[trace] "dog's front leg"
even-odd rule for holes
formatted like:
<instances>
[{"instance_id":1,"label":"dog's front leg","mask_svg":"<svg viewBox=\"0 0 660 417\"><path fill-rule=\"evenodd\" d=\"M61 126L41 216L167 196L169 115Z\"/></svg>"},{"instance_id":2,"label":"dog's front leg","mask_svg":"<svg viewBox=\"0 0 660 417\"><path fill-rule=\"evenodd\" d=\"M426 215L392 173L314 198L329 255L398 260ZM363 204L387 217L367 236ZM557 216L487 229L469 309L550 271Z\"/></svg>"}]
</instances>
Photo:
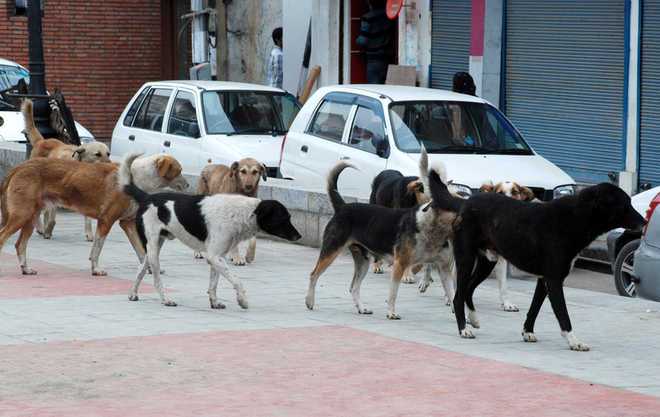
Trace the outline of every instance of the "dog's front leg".
<instances>
[{"instance_id":1,"label":"dog's front leg","mask_svg":"<svg viewBox=\"0 0 660 417\"><path fill-rule=\"evenodd\" d=\"M553 311L560 325L562 335L567 341L571 350L580 351L589 351L590 347L586 344L581 342L573 332L572 327L566 305L563 290L563 278L559 279L550 277L544 277Z\"/></svg>"},{"instance_id":2,"label":"dog's front leg","mask_svg":"<svg viewBox=\"0 0 660 417\"><path fill-rule=\"evenodd\" d=\"M537 342L538 339L534 333L534 329L535 321L542 305L547 295L547 290L543 279L539 278L537 281L536 288L533 297L523 328L522 337L525 342Z\"/></svg>"},{"instance_id":3,"label":"dog's front leg","mask_svg":"<svg viewBox=\"0 0 660 417\"><path fill-rule=\"evenodd\" d=\"M35 227L38 234L43 236L44 232L44 228L42 220L42 213L43 215L45 220L46 216L46 211L44 210L40 212L39 212L35 219Z\"/></svg>"},{"instance_id":4,"label":"dog's front leg","mask_svg":"<svg viewBox=\"0 0 660 417\"><path fill-rule=\"evenodd\" d=\"M97 228L95 236L90 255L91 266L92 276L104 276L108 274L103 270L98 268L99 259L106 237L110 230L111 226L103 222L99 221L97 225Z\"/></svg>"},{"instance_id":5,"label":"dog's front leg","mask_svg":"<svg viewBox=\"0 0 660 417\"><path fill-rule=\"evenodd\" d=\"M51 239L53 230L56 223L56 215L57 207L48 205L44 211L44 218L45 224L43 228L43 237L46 239Z\"/></svg>"},{"instance_id":6,"label":"dog's front leg","mask_svg":"<svg viewBox=\"0 0 660 417\"><path fill-rule=\"evenodd\" d=\"M207 292L209 296L210 305L212 309L223 309L227 307L222 303L217 300L217 287L220 273L211 261L207 259L207 263L209 264L210 268L210 275L209 288Z\"/></svg>"},{"instance_id":7,"label":"dog's front leg","mask_svg":"<svg viewBox=\"0 0 660 417\"><path fill-rule=\"evenodd\" d=\"M519 311L519 307L512 303L511 303L508 297L507 278L508 280L508 262L504 258L500 256L497 261L497 263L495 268L496 278L498 282L501 306L504 311L515 312Z\"/></svg>"},{"instance_id":8,"label":"dog's front leg","mask_svg":"<svg viewBox=\"0 0 660 417\"><path fill-rule=\"evenodd\" d=\"M418 289L420 293L425 293L428 288L433 281L432 274L432 264L427 264L424 269L424 277L420 282L418 288Z\"/></svg>"},{"instance_id":9,"label":"dog's front leg","mask_svg":"<svg viewBox=\"0 0 660 417\"><path fill-rule=\"evenodd\" d=\"M251 263L254 261L256 253L256 247L257 241L256 237L252 237L249 241L245 259L247 263Z\"/></svg>"},{"instance_id":10,"label":"dog's front leg","mask_svg":"<svg viewBox=\"0 0 660 417\"><path fill-rule=\"evenodd\" d=\"M415 275L419 270L420 269L415 270L415 267L411 267L406 269L402 278L401 282L408 284L414 284L415 282Z\"/></svg>"},{"instance_id":11,"label":"dog's front leg","mask_svg":"<svg viewBox=\"0 0 660 417\"><path fill-rule=\"evenodd\" d=\"M248 303L245 290L239 278L233 275L230 271L225 260L221 256L213 255L211 251L207 255L207 259L218 272L232 285L236 292L238 305L244 309L248 309Z\"/></svg>"},{"instance_id":12,"label":"dog's front leg","mask_svg":"<svg viewBox=\"0 0 660 417\"><path fill-rule=\"evenodd\" d=\"M401 317L396 313L395 308L396 300L400 283L405 272L410 266L403 264L401 258L395 254L395 259L392 272L390 284L389 295L387 302L388 308L387 318L391 320L399 320Z\"/></svg>"},{"instance_id":13,"label":"dog's front leg","mask_svg":"<svg viewBox=\"0 0 660 417\"><path fill-rule=\"evenodd\" d=\"M455 276L455 269L453 263L448 265L444 263L442 264L437 264L436 267L439 273L441 282L445 293L445 297L446 305L452 306L453 311L453 302L455 294L455 288L454 284L456 279Z\"/></svg>"},{"instance_id":14,"label":"dog's front leg","mask_svg":"<svg viewBox=\"0 0 660 417\"><path fill-rule=\"evenodd\" d=\"M28 267L26 254L27 244L30 237L34 229L34 224L31 222L27 222L21 230L19 237L15 244L15 246L19 262L20 267L23 275L34 275L38 272Z\"/></svg>"}]
</instances>

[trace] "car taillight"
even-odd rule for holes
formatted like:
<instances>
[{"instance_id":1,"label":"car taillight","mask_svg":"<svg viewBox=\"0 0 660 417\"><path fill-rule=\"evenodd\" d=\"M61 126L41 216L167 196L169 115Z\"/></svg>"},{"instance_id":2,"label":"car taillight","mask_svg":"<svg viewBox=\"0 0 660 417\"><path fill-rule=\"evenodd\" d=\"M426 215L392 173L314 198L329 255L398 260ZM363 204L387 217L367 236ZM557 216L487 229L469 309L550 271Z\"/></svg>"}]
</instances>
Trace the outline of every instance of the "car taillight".
<instances>
[{"instance_id":1,"label":"car taillight","mask_svg":"<svg viewBox=\"0 0 660 417\"><path fill-rule=\"evenodd\" d=\"M281 165L283 158L283 153L287 136L288 135L284 135L281 145L279 162L278 166L281 167Z\"/></svg>"},{"instance_id":2,"label":"car taillight","mask_svg":"<svg viewBox=\"0 0 660 417\"><path fill-rule=\"evenodd\" d=\"M648 208L646 212L646 219L647 225L651 218L657 206L660 205L660 193L658 193L653 199L650 203ZM645 225L643 232L645 234L647 226L646 227Z\"/></svg>"}]
</instances>

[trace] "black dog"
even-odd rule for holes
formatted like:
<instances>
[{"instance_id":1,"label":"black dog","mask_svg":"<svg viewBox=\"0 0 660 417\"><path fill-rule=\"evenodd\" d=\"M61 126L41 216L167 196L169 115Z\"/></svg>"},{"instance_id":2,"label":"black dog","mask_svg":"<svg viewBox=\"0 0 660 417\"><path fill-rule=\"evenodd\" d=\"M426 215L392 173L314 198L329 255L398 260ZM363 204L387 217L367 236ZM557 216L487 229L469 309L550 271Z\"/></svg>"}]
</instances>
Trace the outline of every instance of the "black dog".
<instances>
[{"instance_id":1,"label":"black dog","mask_svg":"<svg viewBox=\"0 0 660 417\"><path fill-rule=\"evenodd\" d=\"M461 214L455 225L454 250L457 272L457 289L454 300L454 304L459 333L463 338L474 338L473 333L466 328L464 305L469 308L469 318L474 327L479 327L472 298L475 289L491 272L497 259L492 252L502 256L518 268L540 277L533 298L523 329L523 341L535 343L534 324L542 304L547 294L563 334L572 350L587 351L589 347L577 339L573 332L563 293L563 283L577 255L598 236L614 228L640 229L646 222L631 205L629 196L619 188L611 184L603 183L586 189L575 196L568 196L543 204L537 204L518 201L496 193L477 194L466 201L453 200L454 207Z\"/></svg>"}]
</instances>

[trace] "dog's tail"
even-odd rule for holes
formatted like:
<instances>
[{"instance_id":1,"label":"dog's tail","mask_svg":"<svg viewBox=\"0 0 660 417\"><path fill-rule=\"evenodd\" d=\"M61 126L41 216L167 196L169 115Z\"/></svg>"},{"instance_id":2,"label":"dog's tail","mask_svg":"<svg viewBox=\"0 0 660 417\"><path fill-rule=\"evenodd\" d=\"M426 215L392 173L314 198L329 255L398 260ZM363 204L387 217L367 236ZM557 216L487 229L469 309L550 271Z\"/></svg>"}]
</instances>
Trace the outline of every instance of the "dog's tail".
<instances>
[{"instance_id":1,"label":"dog's tail","mask_svg":"<svg viewBox=\"0 0 660 417\"><path fill-rule=\"evenodd\" d=\"M28 139L32 146L34 146L40 141L44 140L44 138L36 127L34 120L33 111L33 103L30 99L25 99L22 103L21 108L21 112L23 116L25 125L25 129L26 135Z\"/></svg>"},{"instance_id":2,"label":"dog's tail","mask_svg":"<svg viewBox=\"0 0 660 417\"><path fill-rule=\"evenodd\" d=\"M118 174L118 182L121 190L139 203L141 203L148 199L149 195L134 184L131 171L131 167L135 159L139 158L143 153L131 153L126 156L120 166Z\"/></svg>"},{"instance_id":3,"label":"dog's tail","mask_svg":"<svg viewBox=\"0 0 660 417\"><path fill-rule=\"evenodd\" d=\"M432 199L432 207L443 210L454 212L459 212L463 204L464 200L451 194L446 184L446 170L444 165L440 162L435 162L428 173L428 180L430 192Z\"/></svg>"},{"instance_id":4,"label":"dog's tail","mask_svg":"<svg viewBox=\"0 0 660 417\"><path fill-rule=\"evenodd\" d=\"M339 193L337 189L337 184L339 176L344 169L348 167L355 168L353 165L344 161L341 161L332 169L328 175L327 184L327 190L328 196L335 211L336 211L342 206L346 204L342 197Z\"/></svg>"}]
</instances>

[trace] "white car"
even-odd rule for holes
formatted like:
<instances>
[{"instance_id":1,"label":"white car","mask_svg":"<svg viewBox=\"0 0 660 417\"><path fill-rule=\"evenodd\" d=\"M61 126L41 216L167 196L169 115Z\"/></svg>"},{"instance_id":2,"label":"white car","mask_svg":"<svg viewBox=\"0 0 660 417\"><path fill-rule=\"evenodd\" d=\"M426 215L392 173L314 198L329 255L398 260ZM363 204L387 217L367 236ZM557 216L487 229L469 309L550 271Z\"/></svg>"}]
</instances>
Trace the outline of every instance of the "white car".
<instances>
[{"instance_id":1,"label":"white car","mask_svg":"<svg viewBox=\"0 0 660 417\"><path fill-rule=\"evenodd\" d=\"M260 85L214 81L183 81L148 82L141 87L121 115L113 131L111 147L113 159L120 160L126 153L141 152L148 154L167 153L176 158L182 165L185 174L198 175L208 163L231 165L233 161L246 157L254 158L267 165L269 176L276 176L282 140L300 107L298 101L291 95L283 90Z\"/></svg>"},{"instance_id":2,"label":"white car","mask_svg":"<svg viewBox=\"0 0 660 417\"><path fill-rule=\"evenodd\" d=\"M457 192L468 195L476 190L485 182L515 181L532 189L538 198L545 201L561 196L575 193L575 182L569 175L534 151L524 140L517 130L500 111L483 99L441 90L391 85L345 85L320 88L304 105L291 126L282 150L280 169L283 177L292 179L297 187L315 190L324 190L328 171L340 160L349 160L358 170L348 170L340 177L339 188L342 193L365 199L369 197L372 179L384 169L398 170L405 175L418 175L418 164L421 142L427 148L431 162L438 160L445 164L449 178Z\"/></svg>"},{"instance_id":3,"label":"white car","mask_svg":"<svg viewBox=\"0 0 660 417\"><path fill-rule=\"evenodd\" d=\"M10 104L5 102L0 99L0 141L21 142L26 142L27 140L23 133L25 127L23 117L20 112L20 109L16 108ZM29 71L17 63L0 58L0 91L8 89L17 84L20 79L24 79L29 84ZM94 136L85 128L76 121L76 126L81 142L86 143L94 141Z\"/></svg>"}]
</instances>

